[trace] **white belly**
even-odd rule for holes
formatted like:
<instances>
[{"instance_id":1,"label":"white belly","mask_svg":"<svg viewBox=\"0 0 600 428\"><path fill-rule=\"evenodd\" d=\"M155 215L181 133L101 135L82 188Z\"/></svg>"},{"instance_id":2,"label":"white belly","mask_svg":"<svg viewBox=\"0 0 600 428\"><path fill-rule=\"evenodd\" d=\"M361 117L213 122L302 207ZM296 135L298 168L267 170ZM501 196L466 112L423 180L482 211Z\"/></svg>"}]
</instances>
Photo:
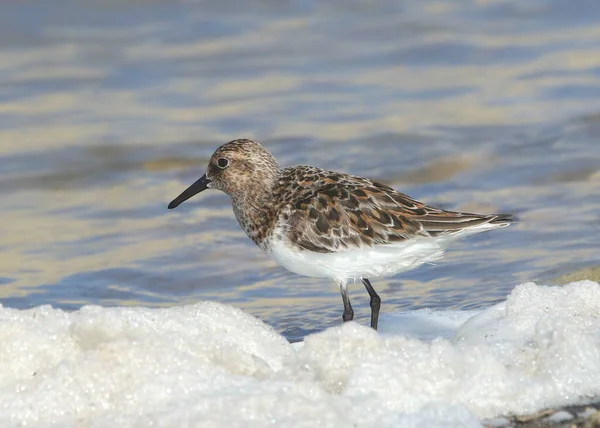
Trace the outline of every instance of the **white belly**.
<instances>
[{"instance_id":1,"label":"white belly","mask_svg":"<svg viewBox=\"0 0 600 428\"><path fill-rule=\"evenodd\" d=\"M397 244L383 245L357 250L344 251L335 253L319 253L308 251L295 251L290 247L285 246L283 241L274 242L270 249L270 254L280 265L293 272L304 276L315 277L324 277L340 279L347 279L370 278L378 276L390 276L400 272L411 270L424 263L430 263L442 257L443 249L435 239L428 238L410 240Z\"/></svg>"}]
</instances>

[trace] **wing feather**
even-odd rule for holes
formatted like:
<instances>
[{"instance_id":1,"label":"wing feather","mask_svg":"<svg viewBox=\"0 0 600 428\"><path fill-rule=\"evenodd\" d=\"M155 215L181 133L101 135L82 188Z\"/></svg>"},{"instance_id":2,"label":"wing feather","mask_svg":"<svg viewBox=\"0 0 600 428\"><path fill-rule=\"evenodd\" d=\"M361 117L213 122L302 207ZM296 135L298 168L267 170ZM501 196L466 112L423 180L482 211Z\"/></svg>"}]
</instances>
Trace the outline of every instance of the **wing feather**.
<instances>
[{"instance_id":1,"label":"wing feather","mask_svg":"<svg viewBox=\"0 0 600 428\"><path fill-rule=\"evenodd\" d=\"M428 206L385 185L363 178L319 169L314 167L303 166L284 169L279 184L279 200L283 201L281 209L283 224L292 243L309 251L325 253L397 243L412 238L457 234L469 229L489 223L489 228L502 227L513 221L508 215L483 215L446 211Z\"/></svg>"}]
</instances>

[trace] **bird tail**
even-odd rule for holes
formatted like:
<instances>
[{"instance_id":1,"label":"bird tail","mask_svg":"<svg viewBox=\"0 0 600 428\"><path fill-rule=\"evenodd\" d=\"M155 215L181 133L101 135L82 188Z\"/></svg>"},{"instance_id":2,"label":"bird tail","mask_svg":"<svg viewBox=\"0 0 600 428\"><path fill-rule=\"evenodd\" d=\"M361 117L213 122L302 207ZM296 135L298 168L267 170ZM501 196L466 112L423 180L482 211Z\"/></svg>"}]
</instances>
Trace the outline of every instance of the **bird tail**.
<instances>
[{"instance_id":1,"label":"bird tail","mask_svg":"<svg viewBox=\"0 0 600 428\"><path fill-rule=\"evenodd\" d=\"M434 216L428 214L428 218L419 220L424 229L430 236L455 235L463 235L482 232L488 230L506 227L515 221L511 214L484 214L486 215L444 211L444 212Z\"/></svg>"}]
</instances>

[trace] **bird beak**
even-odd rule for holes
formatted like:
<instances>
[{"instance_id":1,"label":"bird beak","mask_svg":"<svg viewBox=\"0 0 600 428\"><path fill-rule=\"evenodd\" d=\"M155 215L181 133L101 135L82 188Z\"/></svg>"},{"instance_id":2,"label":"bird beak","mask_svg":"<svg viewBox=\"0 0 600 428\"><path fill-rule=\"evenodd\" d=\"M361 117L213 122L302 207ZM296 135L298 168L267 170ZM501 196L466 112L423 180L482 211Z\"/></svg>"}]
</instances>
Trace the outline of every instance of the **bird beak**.
<instances>
[{"instance_id":1,"label":"bird beak","mask_svg":"<svg viewBox=\"0 0 600 428\"><path fill-rule=\"evenodd\" d=\"M168 204L168 209L174 209L182 203L189 199L195 195L207 189L211 182L209 178L208 179L205 173L203 176L185 190L177 197L172 201Z\"/></svg>"}]
</instances>

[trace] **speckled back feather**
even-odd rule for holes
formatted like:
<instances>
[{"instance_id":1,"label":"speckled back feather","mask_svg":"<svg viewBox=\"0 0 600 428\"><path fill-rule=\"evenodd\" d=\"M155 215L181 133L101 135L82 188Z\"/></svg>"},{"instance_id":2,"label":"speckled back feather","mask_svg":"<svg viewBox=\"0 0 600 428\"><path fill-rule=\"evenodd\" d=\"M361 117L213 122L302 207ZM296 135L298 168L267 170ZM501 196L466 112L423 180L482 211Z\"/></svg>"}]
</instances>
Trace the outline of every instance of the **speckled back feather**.
<instances>
[{"instance_id":1,"label":"speckled back feather","mask_svg":"<svg viewBox=\"0 0 600 428\"><path fill-rule=\"evenodd\" d=\"M484 215L446 211L428 206L390 187L365 178L325 170L310 166L297 166L281 170L274 200L280 201L276 208L280 214L280 225L288 230L291 242L309 251L325 253L397 243L412 238L457 234L488 223L489 229L506 226L511 222L510 215Z\"/></svg>"}]
</instances>

